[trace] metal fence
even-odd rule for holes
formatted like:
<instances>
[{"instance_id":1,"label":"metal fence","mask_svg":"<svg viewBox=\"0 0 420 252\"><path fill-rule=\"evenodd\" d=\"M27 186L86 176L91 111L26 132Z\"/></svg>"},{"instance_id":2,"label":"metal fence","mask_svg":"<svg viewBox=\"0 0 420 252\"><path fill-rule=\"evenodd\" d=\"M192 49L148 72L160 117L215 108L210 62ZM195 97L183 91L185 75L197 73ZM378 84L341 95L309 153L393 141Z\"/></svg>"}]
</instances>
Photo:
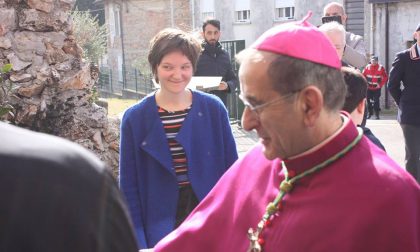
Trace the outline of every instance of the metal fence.
<instances>
[{"instance_id":1,"label":"metal fence","mask_svg":"<svg viewBox=\"0 0 420 252\"><path fill-rule=\"evenodd\" d=\"M229 115L231 122L236 123L240 123L241 118L244 107L243 103L239 99L240 88L239 87L228 95L227 104ZM234 40L230 41L222 41L220 42L223 48L229 53L232 67L237 77L238 76L239 64L235 60L235 55L239 52L245 49L245 40Z\"/></svg>"},{"instance_id":2,"label":"metal fence","mask_svg":"<svg viewBox=\"0 0 420 252\"><path fill-rule=\"evenodd\" d=\"M124 98L139 99L154 91L155 89L152 79L154 76L142 74L138 69L123 66L121 70L116 70L106 67L101 67L100 70L99 82L98 84L101 95L107 97L114 96ZM239 88L232 92L228 95L227 104L228 112L232 123L239 123L244 107L238 96L240 91ZM230 54L231 62L233 69L236 74L238 73L239 65L235 62L234 55L245 48L245 40L235 40L233 41L221 41L222 47Z\"/></svg>"},{"instance_id":3,"label":"metal fence","mask_svg":"<svg viewBox=\"0 0 420 252\"><path fill-rule=\"evenodd\" d=\"M143 97L154 90L154 86L151 75L144 75L139 72L137 68L131 68L123 67L122 72L114 71L110 68L106 67L101 67L100 70L99 84L99 88L102 94L107 95L114 96L118 96L124 98L139 98ZM125 83L121 77L125 75Z\"/></svg>"}]
</instances>

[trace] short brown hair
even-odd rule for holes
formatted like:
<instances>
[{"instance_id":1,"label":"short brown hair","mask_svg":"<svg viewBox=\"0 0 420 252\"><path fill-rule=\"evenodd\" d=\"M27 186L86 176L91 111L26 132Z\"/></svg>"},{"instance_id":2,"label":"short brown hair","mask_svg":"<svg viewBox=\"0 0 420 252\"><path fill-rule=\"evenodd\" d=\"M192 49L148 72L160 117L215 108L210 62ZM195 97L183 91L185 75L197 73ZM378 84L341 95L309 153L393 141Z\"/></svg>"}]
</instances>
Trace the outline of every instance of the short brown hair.
<instances>
[{"instance_id":1,"label":"short brown hair","mask_svg":"<svg viewBox=\"0 0 420 252\"><path fill-rule=\"evenodd\" d=\"M343 105L343 110L349 113L352 113L363 99L366 98L368 84L365 78L362 73L356 69L348 67L343 67L341 71L344 77L345 82L347 86L347 94L345 100L344 107Z\"/></svg>"},{"instance_id":2,"label":"short brown hair","mask_svg":"<svg viewBox=\"0 0 420 252\"><path fill-rule=\"evenodd\" d=\"M203 32L205 32L205 29L208 24L209 26L209 24L214 26L215 27L220 31L220 21L216 19L208 19L204 21L202 27Z\"/></svg>"},{"instance_id":3,"label":"short brown hair","mask_svg":"<svg viewBox=\"0 0 420 252\"><path fill-rule=\"evenodd\" d=\"M156 81L157 82L159 81L157 77L157 67L161 62L164 56L175 51L178 51L185 55L190 61L193 67L193 71L195 72L197 62L201 49L200 42L192 35L179 29L171 28L166 28L155 35L150 42L148 60Z\"/></svg>"}]
</instances>

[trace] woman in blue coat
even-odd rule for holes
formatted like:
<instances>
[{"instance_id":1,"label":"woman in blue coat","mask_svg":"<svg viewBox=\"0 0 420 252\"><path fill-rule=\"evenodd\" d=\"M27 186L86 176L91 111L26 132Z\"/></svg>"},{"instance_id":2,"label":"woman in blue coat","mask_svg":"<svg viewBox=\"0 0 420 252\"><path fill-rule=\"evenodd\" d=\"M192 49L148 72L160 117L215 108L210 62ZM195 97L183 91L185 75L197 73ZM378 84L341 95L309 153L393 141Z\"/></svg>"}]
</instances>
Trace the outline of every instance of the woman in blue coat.
<instances>
[{"instance_id":1,"label":"woman in blue coat","mask_svg":"<svg viewBox=\"0 0 420 252\"><path fill-rule=\"evenodd\" d=\"M157 34L151 41L148 59L152 69L156 82L160 84L160 89L146 97L125 112L121 126L120 161L120 186L127 199L136 232L139 248L153 247L157 242L181 223L198 203L205 197L218 180L237 158L237 152L226 109L220 100L215 96L198 91L194 91L187 88L193 74L200 51L200 44L190 35L178 29L165 29Z\"/></svg>"}]
</instances>

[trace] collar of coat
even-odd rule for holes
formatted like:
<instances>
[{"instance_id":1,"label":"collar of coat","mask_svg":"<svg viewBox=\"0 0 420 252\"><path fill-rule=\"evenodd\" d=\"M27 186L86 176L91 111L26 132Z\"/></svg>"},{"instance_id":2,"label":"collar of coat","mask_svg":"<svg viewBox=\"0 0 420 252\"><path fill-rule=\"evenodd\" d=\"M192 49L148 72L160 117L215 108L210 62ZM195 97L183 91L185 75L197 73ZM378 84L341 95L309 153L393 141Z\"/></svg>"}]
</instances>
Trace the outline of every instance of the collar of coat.
<instances>
[{"instance_id":1,"label":"collar of coat","mask_svg":"<svg viewBox=\"0 0 420 252\"><path fill-rule=\"evenodd\" d=\"M383 67L383 66L378 63L379 64L374 65L372 64L368 64L367 68L370 70L372 70L376 68L378 68L375 70L380 71L381 71Z\"/></svg>"},{"instance_id":2,"label":"collar of coat","mask_svg":"<svg viewBox=\"0 0 420 252\"><path fill-rule=\"evenodd\" d=\"M417 44L414 44L410 49L410 58L413 60L420 60L419 52L418 52L417 48Z\"/></svg>"},{"instance_id":3,"label":"collar of coat","mask_svg":"<svg viewBox=\"0 0 420 252\"><path fill-rule=\"evenodd\" d=\"M211 55L216 54L220 54L218 53L222 52L222 47L220 43L221 42L217 42L215 46L209 44L205 41L203 41L202 44L203 51L205 51Z\"/></svg>"}]
</instances>

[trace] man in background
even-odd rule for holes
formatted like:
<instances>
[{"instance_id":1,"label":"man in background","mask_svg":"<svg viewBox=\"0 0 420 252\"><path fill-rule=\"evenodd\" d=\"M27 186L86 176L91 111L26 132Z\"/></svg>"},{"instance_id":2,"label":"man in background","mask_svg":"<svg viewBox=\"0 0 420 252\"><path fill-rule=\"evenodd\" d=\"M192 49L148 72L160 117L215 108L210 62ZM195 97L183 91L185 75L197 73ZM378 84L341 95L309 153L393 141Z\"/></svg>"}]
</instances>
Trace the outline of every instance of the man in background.
<instances>
[{"instance_id":1,"label":"man in background","mask_svg":"<svg viewBox=\"0 0 420 252\"><path fill-rule=\"evenodd\" d=\"M325 23L319 27L320 31L324 33L332 43L334 46L336 50L338 56L341 61L343 66L347 66L347 64L343 62L344 49L346 45L346 32L344 28L344 26L337 22L334 21Z\"/></svg>"},{"instance_id":2,"label":"man in background","mask_svg":"<svg viewBox=\"0 0 420 252\"><path fill-rule=\"evenodd\" d=\"M203 50L198 60L195 76L219 76L223 78L216 90L208 91L211 93L219 97L223 102L226 107L227 105L227 94L236 90L238 79L233 71L229 54L222 47L219 41L220 35L220 21L215 19L208 19L203 23L202 30L202 35L204 39L202 46Z\"/></svg>"},{"instance_id":3,"label":"man in background","mask_svg":"<svg viewBox=\"0 0 420 252\"><path fill-rule=\"evenodd\" d=\"M111 174L100 160L91 153L74 143L52 136L33 132L0 122L0 238L0 251L65 252L134 252L138 250L127 208L120 192Z\"/></svg>"},{"instance_id":4,"label":"man in background","mask_svg":"<svg viewBox=\"0 0 420 252\"><path fill-rule=\"evenodd\" d=\"M375 118L380 120L379 114L380 110L380 103L381 89L387 81L388 77L386 71L384 67L378 63L378 56L371 56L371 63L366 66L363 71L363 75L365 76L368 83L367 99L368 107L368 114L367 118L370 119L373 114L373 110L375 113Z\"/></svg>"},{"instance_id":5,"label":"man in background","mask_svg":"<svg viewBox=\"0 0 420 252\"><path fill-rule=\"evenodd\" d=\"M331 21L333 22L327 22L322 25L319 27L320 31L324 33L329 40L331 41L335 48L338 56L341 61L342 65L342 66L351 67L353 67L343 61L344 50L346 43L346 32L343 25L335 21ZM367 111L366 106L363 106L364 110L362 114L362 121L357 123L359 125L363 128L365 127L366 123L367 115ZM363 101L366 102L366 89L363 97ZM349 113L354 110L350 110L352 111L348 111Z\"/></svg>"},{"instance_id":6,"label":"man in background","mask_svg":"<svg viewBox=\"0 0 420 252\"><path fill-rule=\"evenodd\" d=\"M405 149L406 153L405 158L405 164L407 171L413 175L417 180L420 185L420 23L419 23L414 34L414 38L418 41L412 47L404 51L397 53L396 57L392 65L389 76L388 87L389 91L398 107L398 120L402 129L405 141ZM402 82L403 90L401 87L401 81Z\"/></svg>"},{"instance_id":7,"label":"man in background","mask_svg":"<svg viewBox=\"0 0 420 252\"><path fill-rule=\"evenodd\" d=\"M367 64L366 51L365 45L362 37L347 31L346 34L346 44L344 49L343 58L342 60L346 63L354 67L359 68L363 68ZM323 23L332 21L336 21L340 23L345 26L347 20L347 16L344 9L343 5L336 2L332 2L324 7L323 18Z\"/></svg>"}]
</instances>

